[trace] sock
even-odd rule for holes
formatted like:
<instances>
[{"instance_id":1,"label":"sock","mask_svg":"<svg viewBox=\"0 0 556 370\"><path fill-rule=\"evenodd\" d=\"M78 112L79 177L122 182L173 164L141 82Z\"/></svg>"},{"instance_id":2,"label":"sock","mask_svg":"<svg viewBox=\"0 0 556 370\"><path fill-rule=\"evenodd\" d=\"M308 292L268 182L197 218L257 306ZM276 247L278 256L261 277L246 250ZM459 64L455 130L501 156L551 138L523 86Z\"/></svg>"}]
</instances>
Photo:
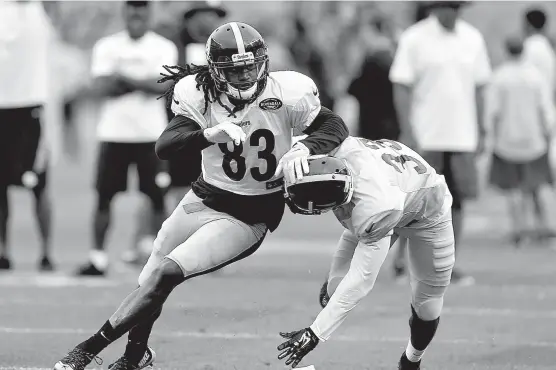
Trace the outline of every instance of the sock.
<instances>
[{"instance_id":1,"label":"sock","mask_svg":"<svg viewBox=\"0 0 556 370\"><path fill-rule=\"evenodd\" d=\"M417 362L420 361L426 349L432 340L436 332L439 322L439 318L429 321L424 321L418 317L412 305L411 307L412 315L409 322L411 335L406 350L407 359L413 362Z\"/></svg>"},{"instance_id":2,"label":"sock","mask_svg":"<svg viewBox=\"0 0 556 370\"><path fill-rule=\"evenodd\" d=\"M99 353L111 343L118 338L112 338L114 330L108 320L101 328L98 332L77 346L78 347L85 351L96 355Z\"/></svg>"},{"instance_id":3,"label":"sock","mask_svg":"<svg viewBox=\"0 0 556 370\"><path fill-rule=\"evenodd\" d=\"M90 257L90 262L98 269L102 271L106 269L108 265L108 257L106 252L105 251L97 250L92 250L91 249L89 259Z\"/></svg>"},{"instance_id":4,"label":"sock","mask_svg":"<svg viewBox=\"0 0 556 370\"><path fill-rule=\"evenodd\" d=\"M426 350L416 350L409 339L407 347L405 351L407 359L412 362L416 362L420 361L425 351Z\"/></svg>"}]
</instances>

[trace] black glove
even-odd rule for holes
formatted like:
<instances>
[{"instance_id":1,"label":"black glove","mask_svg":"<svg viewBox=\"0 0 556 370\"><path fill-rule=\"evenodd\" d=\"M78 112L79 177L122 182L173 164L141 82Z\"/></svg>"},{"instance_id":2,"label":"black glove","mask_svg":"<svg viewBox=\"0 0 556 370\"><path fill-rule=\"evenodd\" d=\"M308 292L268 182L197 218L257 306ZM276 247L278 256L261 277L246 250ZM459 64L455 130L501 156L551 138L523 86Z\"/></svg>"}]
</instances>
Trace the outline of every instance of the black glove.
<instances>
[{"instance_id":1,"label":"black glove","mask_svg":"<svg viewBox=\"0 0 556 370\"><path fill-rule=\"evenodd\" d=\"M278 356L280 360L288 357L285 362L286 366L292 364L292 368L295 368L307 354L315 348L319 342L319 339L309 327L301 330L287 333L280 333L280 336L288 340L277 347L278 351L281 351Z\"/></svg>"}]
</instances>

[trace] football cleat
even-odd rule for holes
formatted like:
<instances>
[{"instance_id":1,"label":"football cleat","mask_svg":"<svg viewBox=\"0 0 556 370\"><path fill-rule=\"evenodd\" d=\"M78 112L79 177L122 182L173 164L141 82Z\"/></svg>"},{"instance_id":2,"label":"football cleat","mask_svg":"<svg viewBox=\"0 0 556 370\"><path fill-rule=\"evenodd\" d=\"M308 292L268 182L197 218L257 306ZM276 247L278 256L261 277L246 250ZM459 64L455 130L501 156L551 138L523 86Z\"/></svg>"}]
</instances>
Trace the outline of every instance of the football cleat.
<instances>
[{"instance_id":1,"label":"football cleat","mask_svg":"<svg viewBox=\"0 0 556 370\"><path fill-rule=\"evenodd\" d=\"M91 353L85 351L77 347L72 350L63 358L57 362L54 366L53 370L84 370L86 366L94 360L98 365L102 365L102 359L95 355Z\"/></svg>"},{"instance_id":2,"label":"football cleat","mask_svg":"<svg viewBox=\"0 0 556 370\"><path fill-rule=\"evenodd\" d=\"M330 299L330 297L327 290L328 281L325 281L323 285L320 290L319 297L319 302L322 308L325 308L328 303Z\"/></svg>"},{"instance_id":3,"label":"football cleat","mask_svg":"<svg viewBox=\"0 0 556 370\"><path fill-rule=\"evenodd\" d=\"M151 369L156 357L156 354L152 348L148 347L143 357L138 364L132 363L125 355L125 354L113 363L108 366L108 370L130 370Z\"/></svg>"},{"instance_id":4,"label":"football cleat","mask_svg":"<svg viewBox=\"0 0 556 370\"><path fill-rule=\"evenodd\" d=\"M408 361L405 351L404 351L399 361L398 366L398 370L420 370L420 367L421 361L415 362Z\"/></svg>"}]
</instances>

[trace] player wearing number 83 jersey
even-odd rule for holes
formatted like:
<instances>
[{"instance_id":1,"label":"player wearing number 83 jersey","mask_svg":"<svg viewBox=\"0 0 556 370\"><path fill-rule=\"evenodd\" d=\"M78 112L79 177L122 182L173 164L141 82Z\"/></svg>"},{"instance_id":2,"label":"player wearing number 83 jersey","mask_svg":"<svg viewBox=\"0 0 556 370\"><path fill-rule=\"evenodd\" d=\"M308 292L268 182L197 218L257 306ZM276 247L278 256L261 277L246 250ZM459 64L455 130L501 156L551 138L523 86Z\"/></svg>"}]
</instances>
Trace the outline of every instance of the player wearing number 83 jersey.
<instances>
[{"instance_id":1,"label":"player wearing number 83 jersey","mask_svg":"<svg viewBox=\"0 0 556 370\"><path fill-rule=\"evenodd\" d=\"M209 184L233 193L250 196L274 193L280 190L281 184L274 176L279 159L292 147L292 129L294 135L301 135L317 117L321 109L316 86L308 76L292 71L270 72L265 90L254 102L232 115L218 103L211 105L206 114L200 114L204 107L204 94L196 89L195 76L188 76L179 81L175 87L172 109L175 114L195 120L202 129L212 128L222 123L227 122L237 125L242 129L246 136L245 142L237 145L231 141L209 146L202 151L202 180ZM222 103L232 106L225 94L222 98Z\"/></svg>"}]
</instances>

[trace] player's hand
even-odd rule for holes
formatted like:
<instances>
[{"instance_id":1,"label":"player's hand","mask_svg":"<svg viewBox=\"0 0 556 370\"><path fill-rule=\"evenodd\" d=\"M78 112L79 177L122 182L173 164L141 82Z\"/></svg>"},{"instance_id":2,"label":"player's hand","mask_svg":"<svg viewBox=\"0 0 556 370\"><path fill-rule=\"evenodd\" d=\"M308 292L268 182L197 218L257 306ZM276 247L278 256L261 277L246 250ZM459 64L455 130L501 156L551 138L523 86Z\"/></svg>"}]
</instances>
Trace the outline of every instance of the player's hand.
<instances>
[{"instance_id":1,"label":"player's hand","mask_svg":"<svg viewBox=\"0 0 556 370\"><path fill-rule=\"evenodd\" d=\"M303 177L303 175L309 171L308 157L310 156L310 150L302 143L298 142L280 159L274 176L278 177L282 171L286 181L290 183L294 183Z\"/></svg>"},{"instance_id":2,"label":"player's hand","mask_svg":"<svg viewBox=\"0 0 556 370\"><path fill-rule=\"evenodd\" d=\"M232 123L228 122L223 122L213 127L205 129L203 132L204 135L207 140L213 143L225 143L233 141L235 145L239 145L245 141L246 135L242 128Z\"/></svg>"},{"instance_id":3,"label":"player's hand","mask_svg":"<svg viewBox=\"0 0 556 370\"><path fill-rule=\"evenodd\" d=\"M309 327L301 330L287 333L280 333L280 335L287 340L278 346L277 348L280 352L277 358L281 360L287 357L285 364L288 365L292 364L292 368L295 368L307 354L315 348L319 342L319 339Z\"/></svg>"}]
</instances>

